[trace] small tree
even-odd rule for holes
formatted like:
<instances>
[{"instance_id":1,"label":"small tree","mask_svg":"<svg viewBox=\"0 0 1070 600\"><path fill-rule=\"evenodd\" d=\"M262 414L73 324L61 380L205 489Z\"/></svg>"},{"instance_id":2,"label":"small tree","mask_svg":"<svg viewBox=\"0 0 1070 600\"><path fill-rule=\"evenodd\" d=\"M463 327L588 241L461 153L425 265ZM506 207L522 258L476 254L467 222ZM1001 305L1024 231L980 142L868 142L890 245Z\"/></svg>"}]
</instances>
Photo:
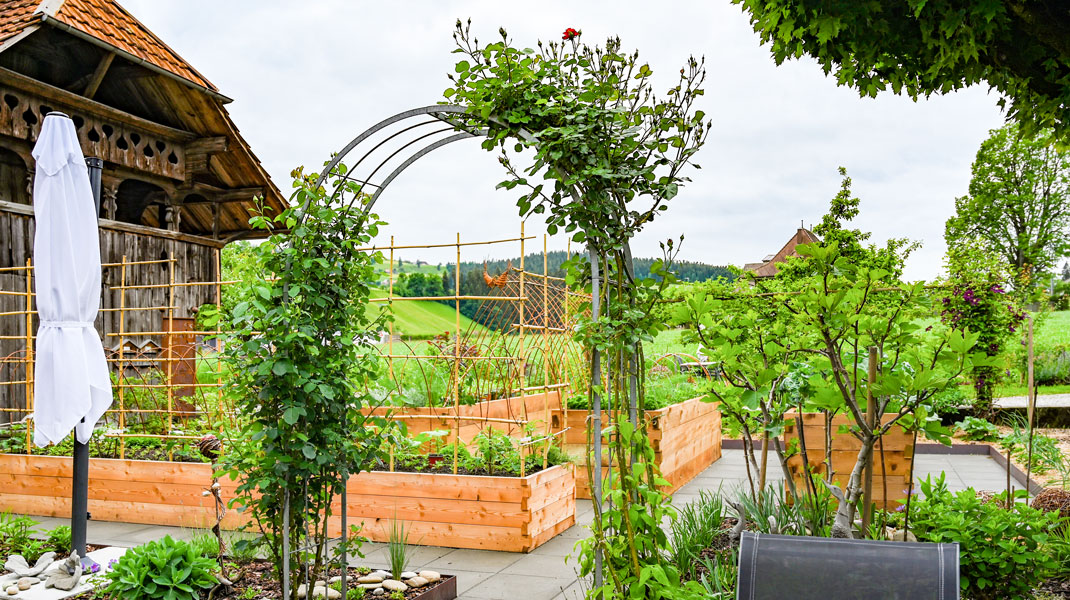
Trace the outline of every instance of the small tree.
<instances>
[{"instance_id":1,"label":"small tree","mask_svg":"<svg viewBox=\"0 0 1070 600\"><path fill-rule=\"evenodd\" d=\"M923 284L888 284L889 273L844 256L836 243L826 245L810 244L797 247L811 274L793 281L794 287L773 292L738 290L719 311L719 299L692 299L687 305L697 335L711 351L711 358L723 372L727 387L714 390L713 397L724 402L725 414L747 429L749 422L757 422L763 435L779 435L784 426L784 413L791 409L825 412L829 423L834 414L846 414L852 422L849 432L860 441L860 449L841 496L832 532L837 536L850 536L856 507L862 498L862 473L879 439L893 427L925 430L928 438L946 439L948 433L933 416L929 404L935 394L956 383L958 376L986 359L970 352L979 336L938 326L923 329L917 321L934 310ZM868 348L876 348L878 377L871 387L868 380ZM774 447L790 482L785 457L796 450L806 455L806 446L786 450L777 442ZM875 398L875 420L871 422L866 408L869 393ZM826 482L831 481L833 465L826 455Z\"/></svg>"},{"instance_id":2,"label":"small tree","mask_svg":"<svg viewBox=\"0 0 1070 600\"><path fill-rule=\"evenodd\" d=\"M369 466L376 457L388 424L384 419L364 417L360 409L371 402L367 384L381 370L377 352L369 352L370 331L377 330L366 307L380 254L356 250L370 243L381 222L373 215L361 218L361 206L338 206L327 191L297 169L290 207L273 219L253 217L252 225L267 229L280 225L290 232L273 234L266 243L253 247L262 272L267 274L233 310L233 335L226 346L235 379L227 389L242 420L240 435L229 442L222 468L239 483L234 503L248 509L268 541L277 576L282 578L284 557L301 575L291 581L291 597L296 597L297 586L323 573L331 505L349 476ZM354 194L360 193L354 182L341 181ZM345 173L342 165L334 173Z\"/></svg>"},{"instance_id":3,"label":"small tree","mask_svg":"<svg viewBox=\"0 0 1070 600\"><path fill-rule=\"evenodd\" d=\"M1024 291L1032 288L1036 282L1035 273L1053 271L1058 259L1070 251L1070 154L1050 144L1050 131L1033 138L1023 136L1014 124L990 131L990 137L982 143L972 167L972 177L967 196L956 199L956 214L947 221L945 236L949 249L978 239L992 251L1013 267L1018 286Z\"/></svg>"}]
</instances>

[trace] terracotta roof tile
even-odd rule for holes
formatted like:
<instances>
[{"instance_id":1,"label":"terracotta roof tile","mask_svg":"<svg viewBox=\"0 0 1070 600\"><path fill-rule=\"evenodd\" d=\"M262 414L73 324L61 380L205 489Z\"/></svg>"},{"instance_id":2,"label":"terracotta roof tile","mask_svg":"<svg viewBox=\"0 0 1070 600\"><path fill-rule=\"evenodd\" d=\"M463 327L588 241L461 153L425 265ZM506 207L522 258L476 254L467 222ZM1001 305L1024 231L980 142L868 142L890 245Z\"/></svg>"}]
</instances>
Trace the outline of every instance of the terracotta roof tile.
<instances>
[{"instance_id":1,"label":"terracotta roof tile","mask_svg":"<svg viewBox=\"0 0 1070 600\"><path fill-rule=\"evenodd\" d=\"M34 16L36 8L40 4L40 0L6 0L0 3L0 42L18 34L39 19Z\"/></svg>"},{"instance_id":2,"label":"terracotta roof tile","mask_svg":"<svg viewBox=\"0 0 1070 600\"><path fill-rule=\"evenodd\" d=\"M216 91L216 87L114 0L62 0L43 3L39 0L0 0L0 42L19 33L41 19L40 8L51 18L161 69L198 85Z\"/></svg>"},{"instance_id":3,"label":"terracotta roof tile","mask_svg":"<svg viewBox=\"0 0 1070 600\"><path fill-rule=\"evenodd\" d=\"M112 46L129 53L173 74L213 90L215 86L194 69L190 65L121 6L112 0L65 0L53 16L57 19Z\"/></svg>"}]
</instances>

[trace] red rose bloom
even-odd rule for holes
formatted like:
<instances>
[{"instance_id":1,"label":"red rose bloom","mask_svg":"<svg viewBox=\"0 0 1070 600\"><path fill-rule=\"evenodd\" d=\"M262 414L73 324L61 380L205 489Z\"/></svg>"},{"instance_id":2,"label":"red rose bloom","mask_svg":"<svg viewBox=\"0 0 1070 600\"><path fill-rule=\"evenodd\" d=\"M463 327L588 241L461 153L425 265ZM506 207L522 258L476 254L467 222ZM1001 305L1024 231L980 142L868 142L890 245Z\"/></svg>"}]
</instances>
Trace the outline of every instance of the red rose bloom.
<instances>
[{"instance_id":1,"label":"red rose bloom","mask_svg":"<svg viewBox=\"0 0 1070 600\"><path fill-rule=\"evenodd\" d=\"M573 39L581 33L575 29L570 27L565 30L562 39L565 40L569 40Z\"/></svg>"}]
</instances>

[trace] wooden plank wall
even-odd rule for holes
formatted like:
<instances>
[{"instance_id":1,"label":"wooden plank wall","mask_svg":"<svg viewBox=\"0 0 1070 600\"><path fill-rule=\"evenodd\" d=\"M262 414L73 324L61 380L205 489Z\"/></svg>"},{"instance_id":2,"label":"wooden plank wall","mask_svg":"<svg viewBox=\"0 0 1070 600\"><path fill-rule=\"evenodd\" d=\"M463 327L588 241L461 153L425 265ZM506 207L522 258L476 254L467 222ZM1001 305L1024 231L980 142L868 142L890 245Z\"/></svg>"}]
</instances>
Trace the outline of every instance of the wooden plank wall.
<instances>
[{"instance_id":1,"label":"wooden plank wall","mask_svg":"<svg viewBox=\"0 0 1070 600\"><path fill-rule=\"evenodd\" d=\"M655 451L655 459L663 476L670 484L665 492L673 493L721 457L721 415L715 404L705 402L699 397L658 410L647 411L648 437ZM570 410L566 421L564 410L554 414L554 431L566 425L571 429L565 434L565 449L572 456L577 458L577 498L590 499L591 495L585 457L590 412L583 410ZM602 463L606 467L610 464L608 454L604 452Z\"/></svg>"},{"instance_id":2,"label":"wooden plank wall","mask_svg":"<svg viewBox=\"0 0 1070 600\"><path fill-rule=\"evenodd\" d=\"M897 508L906 497L906 491L914 452L912 435L899 427L893 427L883 438L883 468L881 464L880 447L875 448L873 483L874 498L878 506L887 510ZM832 422L832 463L834 483L843 489L855 464L861 442L849 433L838 433L839 428L849 426L854 421L845 415L836 415ZM813 472L825 473L826 428L823 413L804 413L803 424L808 461ZM805 482L801 455L795 455L787 461L797 486L803 486ZM786 444L798 438L793 414L789 413L784 435ZM886 413L881 421L887 422L896 415ZM884 495L885 487L888 495L887 500Z\"/></svg>"},{"instance_id":3,"label":"wooden plank wall","mask_svg":"<svg viewBox=\"0 0 1070 600\"><path fill-rule=\"evenodd\" d=\"M128 262L166 259L173 255L176 260L174 278L177 283L216 281L215 247L120 230L101 228L100 233L102 263L119 263L125 254ZM0 269L24 266L32 254L34 228L33 216L0 210ZM216 286L174 287L175 318L193 318L196 309L203 304L215 301ZM13 336L23 337L25 333L25 315L0 316L0 358L26 351L23 339L4 339ZM167 263L127 266L126 285L151 285L168 284L171 275ZM161 331L166 313L162 310L127 311L125 327L127 332ZM126 307L163 307L168 305L169 288L126 290ZM107 288L120 285L122 270L118 267L105 267L102 279L102 308L119 308L121 291ZM0 408L26 407L24 386L0 386ZM24 292L26 285L24 271L0 272L0 291ZM101 335L119 332L119 312L102 312L97 321L97 328ZM25 297L0 294L0 313L22 311L25 307ZM0 381L14 381L23 379L23 365L15 363L0 363ZM130 340L140 343L148 339L162 346L161 335L148 336L130 336ZM118 337L104 337L105 348L117 347ZM20 413L0 413L0 422L13 418L17 420Z\"/></svg>"}]
</instances>

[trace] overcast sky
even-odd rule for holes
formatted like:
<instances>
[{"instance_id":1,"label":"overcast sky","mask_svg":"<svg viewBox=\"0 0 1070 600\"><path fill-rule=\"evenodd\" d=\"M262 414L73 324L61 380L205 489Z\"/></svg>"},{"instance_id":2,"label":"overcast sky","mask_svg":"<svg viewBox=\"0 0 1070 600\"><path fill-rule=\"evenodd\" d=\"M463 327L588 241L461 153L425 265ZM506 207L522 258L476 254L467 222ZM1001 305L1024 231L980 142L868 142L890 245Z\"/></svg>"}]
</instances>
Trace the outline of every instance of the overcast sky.
<instances>
[{"instance_id":1,"label":"overcast sky","mask_svg":"<svg viewBox=\"0 0 1070 600\"><path fill-rule=\"evenodd\" d=\"M681 258L739 266L777 251L800 224L816 224L839 187L838 166L846 166L863 205L855 226L873 233L874 242L904 236L924 243L907 266L909 278L932 278L942 271L944 222L954 211L954 198L966 193L974 154L989 130L1003 123L996 96L982 87L917 102L890 95L861 100L852 89L840 88L809 59L776 67L739 8L724 0L662 2L638 1L558 2L482 1L370 2L343 0L170 0L120 0L122 4L233 100L227 109L284 195L290 191L289 173L296 165L317 165L370 125L394 113L440 101L455 60L451 35L456 18L471 19L480 39L492 39L503 25L519 46L533 46L536 40L559 39L566 26L581 29L588 44L619 34L626 49L637 48L656 73L666 75L656 87L666 89L690 54L705 56L709 73L702 108L713 121L713 132L696 160L702 166L665 213L636 240L636 255L654 256L658 240L686 235ZM459 231L465 240L512 238L519 228L513 192L495 191L494 184L505 178L495 158L471 141L428 155L393 183L379 210L399 244L451 242ZM516 255L516 247L472 250L463 260ZM419 258L448 261L452 252L421 251ZM540 223L528 222L528 232L539 232Z\"/></svg>"}]
</instances>

